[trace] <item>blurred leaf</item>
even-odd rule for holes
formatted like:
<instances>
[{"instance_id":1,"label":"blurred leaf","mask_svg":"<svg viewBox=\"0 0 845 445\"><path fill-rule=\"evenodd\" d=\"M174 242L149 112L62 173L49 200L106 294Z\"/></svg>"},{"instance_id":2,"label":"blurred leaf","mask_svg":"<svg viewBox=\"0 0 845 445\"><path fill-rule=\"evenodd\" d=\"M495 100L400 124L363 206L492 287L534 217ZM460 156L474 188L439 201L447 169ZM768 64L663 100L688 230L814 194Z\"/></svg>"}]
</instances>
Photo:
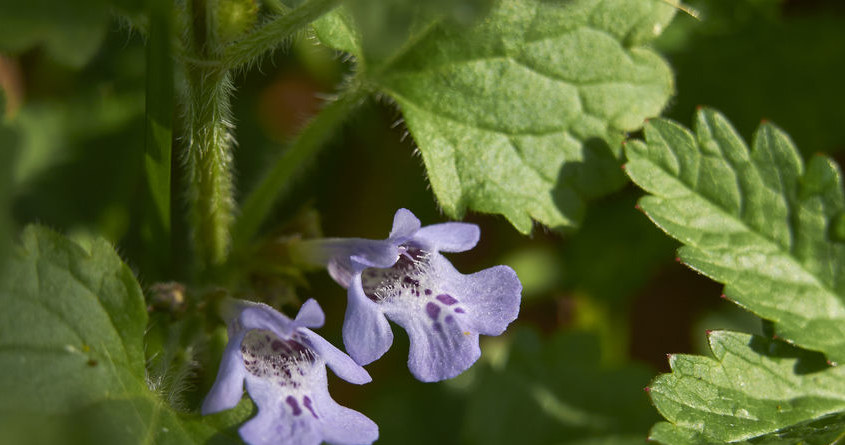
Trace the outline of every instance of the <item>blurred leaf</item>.
<instances>
[{"instance_id":1,"label":"blurred leaf","mask_svg":"<svg viewBox=\"0 0 845 445\"><path fill-rule=\"evenodd\" d=\"M547 246L535 246L514 250L502 259L501 263L509 265L516 272L523 287L522 294L525 300L532 299L557 288L562 282L562 278L566 270L563 263L557 255L554 249Z\"/></svg>"},{"instance_id":2,"label":"blurred leaf","mask_svg":"<svg viewBox=\"0 0 845 445\"><path fill-rule=\"evenodd\" d=\"M751 152L724 117L711 110L703 109L697 114L695 135L674 122L661 119L650 121L645 130L646 143L634 141L627 146L627 171L634 182L651 194L641 199L640 205L653 222L685 245L679 251L680 259L692 268L725 285L726 296L759 316L774 321L777 335L806 348L826 352L832 361L845 361L845 280L841 277L845 263L845 244L832 242L827 231L834 218L845 209L845 198L837 165L827 158L817 155L806 166L788 136L772 125L764 124L758 129Z\"/></svg>"},{"instance_id":3,"label":"blurred leaf","mask_svg":"<svg viewBox=\"0 0 845 445\"><path fill-rule=\"evenodd\" d=\"M667 29L665 36L671 40L660 39L658 44L669 59L676 73L678 93L668 113L671 118L684 120L700 105L706 105L720 110L730 117L742 136L749 136L763 117L775 122L796 140L800 140L802 153L828 152L845 149L845 135L839 131L829 131L845 121L845 87L839 73L845 71L845 19L839 1L839 11L832 10L836 2L827 2L828 7L814 9L812 5L826 2L788 2L796 6L795 11L783 14L778 0L704 0L690 3L702 13L699 21L682 15ZM802 11L801 3L808 6Z\"/></svg>"},{"instance_id":4,"label":"blurred leaf","mask_svg":"<svg viewBox=\"0 0 845 445\"><path fill-rule=\"evenodd\" d=\"M646 368L634 365L622 367L606 368L599 365L599 346L596 337L583 334L558 334L543 342L533 331L519 331L515 336L508 360L502 369L488 368L481 369L468 405L465 433L466 443L495 445L500 444L641 444L648 428L656 417L648 407L647 397L642 389L652 373Z\"/></svg>"},{"instance_id":5,"label":"blurred leaf","mask_svg":"<svg viewBox=\"0 0 845 445\"><path fill-rule=\"evenodd\" d=\"M659 376L652 384L650 393L655 406L672 423L660 422L652 430L650 439L666 444L706 444L730 442L774 444L831 444L845 433L845 367L829 367L821 354L799 349L783 342L730 331L715 331L710 334L710 345L714 358L689 355L673 355L670 359L672 373Z\"/></svg>"},{"instance_id":6,"label":"blurred leaf","mask_svg":"<svg viewBox=\"0 0 845 445\"><path fill-rule=\"evenodd\" d=\"M143 44L138 36L130 42L122 38L108 39L102 55L81 72L55 72L55 66L41 60L28 71L28 88L34 92L9 122L19 135L17 142L18 161L15 166L14 182L13 215L19 224L36 221L53 226L91 231L117 242L126 234L129 226L143 214L144 206L138 206L136 201L144 196L143 192L144 84ZM143 254L151 254L152 250L147 245Z\"/></svg>"},{"instance_id":7,"label":"blurred leaf","mask_svg":"<svg viewBox=\"0 0 845 445\"><path fill-rule=\"evenodd\" d=\"M145 139L145 152L144 161L151 207L145 218L146 243L159 246L156 266L161 271L168 268L170 262L171 230L171 158L174 104L174 86L171 44L172 26L171 18L172 2L168 0L158 0L152 4L150 16L150 28L146 51ZM154 268L150 266L146 268L150 272Z\"/></svg>"},{"instance_id":8,"label":"blurred leaf","mask_svg":"<svg viewBox=\"0 0 845 445\"><path fill-rule=\"evenodd\" d=\"M407 370L403 376L392 375L378 380L378 384L366 390L371 401L362 411L379 424L379 443L411 445L456 445L461 443L458 433L465 413L466 401L462 394L448 387L446 383L429 384L416 381L407 375ZM404 367L400 361L394 369Z\"/></svg>"},{"instance_id":9,"label":"blurred leaf","mask_svg":"<svg viewBox=\"0 0 845 445\"><path fill-rule=\"evenodd\" d=\"M216 436L217 430L190 417L178 415L147 387L143 340L147 317L146 309L141 290L130 269L122 262L108 242L99 239L81 246L45 228L30 225L23 233L23 243L9 264L8 275L0 290L0 362L0 391L4 395L0 402L0 416L19 417L45 426L65 443L200 443ZM11 423L2 434L4 438L19 436L16 443L30 443L35 441Z\"/></svg>"},{"instance_id":10,"label":"blurred leaf","mask_svg":"<svg viewBox=\"0 0 845 445\"><path fill-rule=\"evenodd\" d=\"M0 270L2 270L11 248L12 232L11 206L13 183L13 170L17 156L17 133L8 123L5 117L6 103L4 91L0 88Z\"/></svg>"},{"instance_id":11,"label":"blurred leaf","mask_svg":"<svg viewBox=\"0 0 845 445\"><path fill-rule=\"evenodd\" d=\"M0 51L14 53L23 52L38 44L43 44L47 53L58 62L75 67L81 67L92 57L99 47L105 35L108 15L105 0L90 0L71 2L44 0L36 0L24 2L12 0L1 0L0 5Z\"/></svg>"},{"instance_id":12,"label":"blurred leaf","mask_svg":"<svg viewBox=\"0 0 845 445\"><path fill-rule=\"evenodd\" d=\"M591 207L581 229L570 238L563 249L567 273L567 286L609 303L619 310L628 308L622 303L635 294L652 279L658 268L673 259L675 243L653 227L635 208L635 198L629 193L610 197Z\"/></svg>"},{"instance_id":13,"label":"blurred leaf","mask_svg":"<svg viewBox=\"0 0 845 445\"><path fill-rule=\"evenodd\" d=\"M397 101L420 150L439 203L450 217L460 218L467 209L504 215L520 232L530 233L533 219L552 228L576 226L581 220L584 200L617 189L625 180L618 168L622 132L639 128L643 119L660 113L673 89L671 70L657 54L643 46L655 37L671 19L675 11L669 4L650 0L578 1L555 2L500 0L484 20L471 27L442 22L415 31L410 43L388 60L370 65L349 20L340 9L317 24L318 34L327 44L352 52L363 66L360 75Z\"/></svg>"},{"instance_id":14,"label":"blurred leaf","mask_svg":"<svg viewBox=\"0 0 845 445\"><path fill-rule=\"evenodd\" d=\"M74 1L34 0L23 1L9 0L0 0L0 52L9 53L20 53L41 44L49 56L58 62L68 66L79 68L91 59L99 48L105 36L110 12L114 7L130 10L139 10L144 0L78 0Z\"/></svg>"}]
</instances>

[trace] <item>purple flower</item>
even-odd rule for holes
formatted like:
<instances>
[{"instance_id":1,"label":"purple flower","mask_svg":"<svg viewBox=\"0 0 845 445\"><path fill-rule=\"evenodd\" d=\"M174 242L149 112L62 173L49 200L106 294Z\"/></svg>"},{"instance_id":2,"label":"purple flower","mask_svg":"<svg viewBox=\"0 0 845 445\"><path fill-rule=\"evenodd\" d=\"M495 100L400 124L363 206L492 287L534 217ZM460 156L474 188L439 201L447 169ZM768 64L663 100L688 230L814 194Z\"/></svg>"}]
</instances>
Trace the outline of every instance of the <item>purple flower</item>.
<instances>
[{"instance_id":1,"label":"purple flower","mask_svg":"<svg viewBox=\"0 0 845 445\"><path fill-rule=\"evenodd\" d=\"M393 337L388 318L403 327L410 337L409 370L421 381L437 381L454 377L470 367L480 357L479 334L499 336L518 315L522 287L514 271L506 266L497 266L469 275L460 274L440 252L462 252L473 248L479 240L479 228L473 224L452 222L421 227L419 220L407 209L399 209L395 214L392 231L386 240L348 239L327 239L301 242L300 253L306 261L324 264L335 281L348 289L348 303L343 329L343 337L346 350L355 361L363 365L373 362L384 354L392 345Z\"/></svg>"},{"instance_id":2,"label":"purple flower","mask_svg":"<svg viewBox=\"0 0 845 445\"><path fill-rule=\"evenodd\" d=\"M209 414L235 407L242 397L244 382L250 396L258 408L258 414L243 425L239 431L243 440L252 445L275 444L316 445L324 441L333 444L370 444L378 438L378 427L374 422L359 412L340 406L328 394L326 364L341 378L352 383L361 384L371 381L369 374L349 357L308 328L322 326L325 314L315 300L311 299L304 303L296 317L292 320L264 304L236 300L229 309L233 316L229 322L229 341L223 355L217 378L202 406L202 414Z\"/></svg>"}]
</instances>

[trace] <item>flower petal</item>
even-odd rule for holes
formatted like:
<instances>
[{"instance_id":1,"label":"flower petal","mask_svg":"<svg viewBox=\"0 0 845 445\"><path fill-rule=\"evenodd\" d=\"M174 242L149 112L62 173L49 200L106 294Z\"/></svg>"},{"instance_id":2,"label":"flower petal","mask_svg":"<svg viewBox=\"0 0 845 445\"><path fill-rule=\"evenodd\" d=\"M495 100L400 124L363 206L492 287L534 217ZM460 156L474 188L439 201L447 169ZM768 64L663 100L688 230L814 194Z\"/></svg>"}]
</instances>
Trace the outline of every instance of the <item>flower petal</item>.
<instances>
[{"instance_id":1,"label":"flower petal","mask_svg":"<svg viewBox=\"0 0 845 445\"><path fill-rule=\"evenodd\" d=\"M508 325L518 317L522 287L515 273L510 267L501 265L489 268L470 275L464 275L457 271L446 258L440 255L432 255L431 264L434 273L441 277L443 285L443 290L452 295L456 295L466 310L465 326L471 330L480 334L493 336L502 334Z\"/></svg>"},{"instance_id":2,"label":"flower petal","mask_svg":"<svg viewBox=\"0 0 845 445\"><path fill-rule=\"evenodd\" d=\"M477 244L480 238L480 230L477 225L468 223L452 222L430 225L419 229L413 237L414 240L421 242L427 250L450 252L461 252L470 250Z\"/></svg>"},{"instance_id":3,"label":"flower petal","mask_svg":"<svg viewBox=\"0 0 845 445\"><path fill-rule=\"evenodd\" d=\"M346 351L359 365L366 365L380 358L392 345L393 335L388 322L378 305L365 296L363 292L360 274L356 274L348 289L348 301L343 328L343 338Z\"/></svg>"},{"instance_id":4,"label":"flower petal","mask_svg":"<svg viewBox=\"0 0 845 445\"><path fill-rule=\"evenodd\" d=\"M309 264L327 267L330 274L334 280L343 286L347 287L352 275L362 268L371 267L390 267L399 257L398 243L391 240L374 240L358 238L328 238L326 239L304 240L291 244L292 255L299 261Z\"/></svg>"},{"instance_id":5,"label":"flower petal","mask_svg":"<svg viewBox=\"0 0 845 445\"><path fill-rule=\"evenodd\" d=\"M393 226L388 239L401 242L415 234L420 228L421 224L418 218L408 209L400 208L395 213L393 222ZM380 266L384 268L388 266Z\"/></svg>"},{"instance_id":6,"label":"flower petal","mask_svg":"<svg viewBox=\"0 0 845 445\"><path fill-rule=\"evenodd\" d=\"M480 356L479 338L478 334L464 328L461 318L452 316L449 322L433 321L421 312L419 315L405 311L398 311L394 313L389 311L388 316L407 331L410 342L408 364L409 370L419 380L425 382L433 382L448 379L458 375L470 367Z\"/></svg>"},{"instance_id":7,"label":"flower petal","mask_svg":"<svg viewBox=\"0 0 845 445\"><path fill-rule=\"evenodd\" d=\"M323 311L316 300L312 299L308 299L301 307L294 321L300 326L311 328L317 328L322 327L325 321L325 315Z\"/></svg>"},{"instance_id":8,"label":"flower petal","mask_svg":"<svg viewBox=\"0 0 845 445\"><path fill-rule=\"evenodd\" d=\"M238 330L264 329L272 331L278 336L282 338L289 337L290 333L296 328L296 324L291 320L271 307L263 303L252 302L248 301L239 301L240 313L235 321L239 324Z\"/></svg>"},{"instance_id":9,"label":"flower petal","mask_svg":"<svg viewBox=\"0 0 845 445\"><path fill-rule=\"evenodd\" d=\"M322 421L322 435L325 442L338 445L349 445L370 444L379 438L378 426L369 418L358 412L337 404L326 391L325 393L315 393L315 404L318 408Z\"/></svg>"},{"instance_id":10,"label":"flower petal","mask_svg":"<svg viewBox=\"0 0 845 445\"><path fill-rule=\"evenodd\" d=\"M344 287L348 287L352 275L368 267L375 267L380 268L389 267L395 263L400 256L399 245L388 240L371 240L355 238L343 241L348 243L342 248L343 252L335 255L327 262L327 268L333 279Z\"/></svg>"},{"instance_id":11,"label":"flower petal","mask_svg":"<svg viewBox=\"0 0 845 445\"><path fill-rule=\"evenodd\" d=\"M202 414L206 415L233 408L238 404L243 395L244 380L246 372L243 365L243 360L240 348L246 331L240 331L230 338L222 356L219 370L215 382L203 402L201 410Z\"/></svg>"},{"instance_id":12,"label":"flower petal","mask_svg":"<svg viewBox=\"0 0 845 445\"><path fill-rule=\"evenodd\" d=\"M322 441L321 426L318 420L308 415L293 416L285 407L285 393L278 390L270 383L258 378L246 378L247 390L258 408L258 414L243 425L239 430L242 439L249 445L319 445Z\"/></svg>"},{"instance_id":13,"label":"flower petal","mask_svg":"<svg viewBox=\"0 0 845 445\"><path fill-rule=\"evenodd\" d=\"M300 329L301 332L305 333L311 346L317 354L323 358L327 364L337 376L351 383L358 384L369 383L372 379L366 370L355 362L352 358L315 333L307 329Z\"/></svg>"}]
</instances>

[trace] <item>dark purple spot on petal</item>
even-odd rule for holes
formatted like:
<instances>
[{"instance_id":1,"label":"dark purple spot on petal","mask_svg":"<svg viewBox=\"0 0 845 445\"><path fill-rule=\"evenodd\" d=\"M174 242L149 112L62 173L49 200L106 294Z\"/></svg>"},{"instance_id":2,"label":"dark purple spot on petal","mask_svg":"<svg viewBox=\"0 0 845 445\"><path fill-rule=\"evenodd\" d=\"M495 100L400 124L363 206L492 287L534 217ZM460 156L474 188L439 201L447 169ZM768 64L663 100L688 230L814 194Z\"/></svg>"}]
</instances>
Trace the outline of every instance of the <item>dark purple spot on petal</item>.
<instances>
[{"instance_id":1,"label":"dark purple spot on petal","mask_svg":"<svg viewBox=\"0 0 845 445\"><path fill-rule=\"evenodd\" d=\"M432 326L434 330L439 332L442 331L442 325L441 327L440 323L434 322Z\"/></svg>"},{"instance_id":2,"label":"dark purple spot on petal","mask_svg":"<svg viewBox=\"0 0 845 445\"><path fill-rule=\"evenodd\" d=\"M436 320L439 314L440 310L439 306L432 302L428 302L426 306L426 311L429 317L435 320Z\"/></svg>"},{"instance_id":3,"label":"dark purple spot on petal","mask_svg":"<svg viewBox=\"0 0 845 445\"><path fill-rule=\"evenodd\" d=\"M457 313L465 313L464 309L459 307L454 310L456 314Z\"/></svg>"},{"instance_id":4,"label":"dark purple spot on petal","mask_svg":"<svg viewBox=\"0 0 845 445\"><path fill-rule=\"evenodd\" d=\"M426 295L430 295L432 294L432 290L430 289L425 289L424 292Z\"/></svg>"},{"instance_id":5,"label":"dark purple spot on petal","mask_svg":"<svg viewBox=\"0 0 845 445\"><path fill-rule=\"evenodd\" d=\"M314 418L319 418L319 417L313 409L311 400L308 396L304 396L303 401L304 406L310 411Z\"/></svg>"},{"instance_id":6,"label":"dark purple spot on petal","mask_svg":"<svg viewBox=\"0 0 845 445\"><path fill-rule=\"evenodd\" d=\"M450 305L454 304L458 302L455 298L450 295L446 294L439 294L441 295L437 295L436 299L446 305Z\"/></svg>"},{"instance_id":7,"label":"dark purple spot on petal","mask_svg":"<svg viewBox=\"0 0 845 445\"><path fill-rule=\"evenodd\" d=\"M452 323L454 320L453 316L449 315L447 315L444 320L447 323Z\"/></svg>"},{"instance_id":8,"label":"dark purple spot on petal","mask_svg":"<svg viewBox=\"0 0 845 445\"><path fill-rule=\"evenodd\" d=\"M294 417L295 416L297 416L301 414L301 410L296 400L293 396L287 396L286 401L286 402L292 409Z\"/></svg>"}]
</instances>

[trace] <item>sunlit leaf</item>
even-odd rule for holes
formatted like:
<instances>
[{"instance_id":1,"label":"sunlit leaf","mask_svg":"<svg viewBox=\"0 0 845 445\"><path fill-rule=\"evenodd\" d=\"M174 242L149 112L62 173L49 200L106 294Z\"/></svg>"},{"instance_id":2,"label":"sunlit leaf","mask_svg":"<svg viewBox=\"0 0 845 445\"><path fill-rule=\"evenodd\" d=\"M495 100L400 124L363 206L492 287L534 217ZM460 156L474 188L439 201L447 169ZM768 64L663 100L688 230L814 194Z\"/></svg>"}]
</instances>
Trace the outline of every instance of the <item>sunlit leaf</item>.
<instances>
[{"instance_id":1,"label":"sunlit leaf","mask_svg":"<svg viewBox=\"0 0 845 445\"><path fill-rule=\"evenodd\" d=\"M711 444L729 442L775 444L831 444L845 433L845 367L829 366L821 354L803 350L779 341L728 331L713 331L709 337L713 358L688 355L673 355L670 359L672 373L659 376L651 385L650 392L654 404L669 422L658 423L651 431L650 438L663 444Z\"/></svg>"},{"instance_id":2,"label":"sunlit leaf","mask_svg":"<svg viewBox=\"0 0 845 445\"><path fill-rule=\"evenodd\" d=\"M584 200L613 191L625 181L618 164L622 132L638 129L643 119L660 113L673 89L671 70L659 56L644 45L660 33L676 11L670 4L648 0L599 2L587 0L553 2L504 0L496 2L489 14L470 28L445 21L413 29L407 45L388 59L372 62L361 48L361 35L350 12L340 9L317 23L318 36L326 43L357 55L364 79L396 100L421 152L433 190L446 213L457 219L467 210L503 214L521 233L531 232L534 220L553 228L576 226L582 217Z\"/></svg>"},{"instance_id":3,"label":"sunlit leaf","mask_svg":"<svg viewBox=\"0 0 845 445\"><path fill-rule=\"evenodd\" d=\"M756 314L775 323L775 334L805 348L825 352L832 361L845 361L845 244L830 240L830 227L845 208L845 201L839 171L835 163L823 156L814 156L806 166L788 136L771 124L763 124L758 130L750 151L725 118L712 110L703 109L697 114L695 134L668 120L652 120L645 128L646 142L634 141L627 145L627 171L634 182L651 194L640 201L641 207L658 226L685 245L679 250L680 259L694 269L725 285L725 296Z\"/></svg>"}]
</instances>

